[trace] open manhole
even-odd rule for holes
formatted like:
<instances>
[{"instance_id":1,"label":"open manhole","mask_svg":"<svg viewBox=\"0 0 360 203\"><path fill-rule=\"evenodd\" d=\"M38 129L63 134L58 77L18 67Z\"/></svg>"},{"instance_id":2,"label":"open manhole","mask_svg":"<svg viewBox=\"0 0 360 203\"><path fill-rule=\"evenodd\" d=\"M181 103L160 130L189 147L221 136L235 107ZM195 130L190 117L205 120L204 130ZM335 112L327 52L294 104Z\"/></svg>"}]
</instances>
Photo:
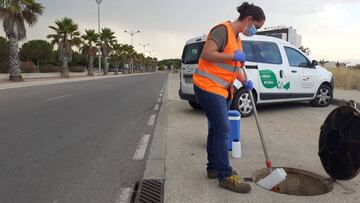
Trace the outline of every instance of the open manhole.
<instances>
[{"instance_id":1,"label":"open manhole","mask_svg":"<svg viewBox=\"0 0 360 203\"><path fill-rule=\"evenodd\" d=\"M284 194L300 196L310 196L326 194L333 190L333 182L337 180L349 180L357 176L360 171L360 114L358 110L353 107L340 107L332 111L321 127L321 131L319 141L319 156L322 164L329 177L327 178L311 172L299 169L286 167L282 167L287 173L287 177L285 181L278 185L276 192ZM265 168L257 171L252 175L252 179L255 183L269 175L269 169Z\"/></svg>"},{"instance_id":2,"label":"open manhole","mask_svg":"<svg viewBox=\"0 0 360 203\"><path fill-rule=\"evenodd\" d=\"M285 181L278 185L279 187L277 192L284 194L299 196L309 196L320 195L328 193L333 190L333 182L329 179L316 174L311 172L293 168L279 167L284 169L287 173L287 177ZM252 178L255 183L269 175L269 171L268 167L263 169L259 170L254 173ZM273 168L274 170L277 168Z\"/></svg>"}]
</instances>

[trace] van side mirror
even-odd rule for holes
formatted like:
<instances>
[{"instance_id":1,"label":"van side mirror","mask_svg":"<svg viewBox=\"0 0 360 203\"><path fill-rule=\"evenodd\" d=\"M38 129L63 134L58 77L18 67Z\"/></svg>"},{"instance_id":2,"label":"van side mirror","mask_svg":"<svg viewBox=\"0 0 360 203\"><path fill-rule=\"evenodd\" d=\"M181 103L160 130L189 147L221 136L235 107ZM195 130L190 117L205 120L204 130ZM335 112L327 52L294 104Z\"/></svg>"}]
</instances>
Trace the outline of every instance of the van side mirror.
<instances>
[{"instance_id":1,"label":"van side mirror","mask_svg":"<svg viewBox=\"0 0 360 203\"><path fill-rule=\"evenodd\" d=\"M313 60L311 64L312 65L310 66L315 68L318 64L319 63L315 60Z\"/></svg>"}]
</instances>

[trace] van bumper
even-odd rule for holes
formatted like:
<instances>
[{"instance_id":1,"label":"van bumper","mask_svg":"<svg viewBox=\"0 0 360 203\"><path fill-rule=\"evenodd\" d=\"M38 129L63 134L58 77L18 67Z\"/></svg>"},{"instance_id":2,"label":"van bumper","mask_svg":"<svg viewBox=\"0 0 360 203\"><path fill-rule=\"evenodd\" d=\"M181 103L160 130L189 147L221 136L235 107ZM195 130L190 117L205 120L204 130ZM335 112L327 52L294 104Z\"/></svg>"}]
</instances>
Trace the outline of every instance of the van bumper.
<instances>
[{"instance_id":1,"label":"van bumper","mask_svg":"<svg viewBox=\"0 0 360 203\"><path fill-rule=\"evenodd\" d=\"M197 102L197 100L195 96L196 95L188 94L183 93L181 89L180 89L178 93L179 93L179 97L183 100L191 101L193 102Z\"/></svg>"}]
</instances>

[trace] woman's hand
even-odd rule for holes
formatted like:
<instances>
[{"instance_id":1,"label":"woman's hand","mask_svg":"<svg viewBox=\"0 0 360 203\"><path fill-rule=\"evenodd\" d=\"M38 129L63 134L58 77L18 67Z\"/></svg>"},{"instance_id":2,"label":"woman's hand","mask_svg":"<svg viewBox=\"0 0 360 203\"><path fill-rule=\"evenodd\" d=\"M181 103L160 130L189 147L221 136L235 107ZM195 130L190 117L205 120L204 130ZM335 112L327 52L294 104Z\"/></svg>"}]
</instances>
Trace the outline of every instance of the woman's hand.
<instances>
[{"instance_id":1,"label":"woman's hand","mask_svg":"<svg viewBox=\"0 0 360 203\"><path fill-rule=\"evenodd\" d=\"M239 49L235 51L234 54L234 59L232 60L237 61L243 63L245 63L246 60L245 55L242 51L241 53L241 49L240 51Z\"/></svg>"},{"instance_id":2,"label":"woman's hand","mask_svg":"<svg viewBox=\"0 0 360 203\"><path fill-rule=\"evenodd\" d=\"M243 86L250 92L253 90L254 86L253 87L253 82L250 80L244 80L246 81L242 81Z\"/></svg>"}]
</instances>

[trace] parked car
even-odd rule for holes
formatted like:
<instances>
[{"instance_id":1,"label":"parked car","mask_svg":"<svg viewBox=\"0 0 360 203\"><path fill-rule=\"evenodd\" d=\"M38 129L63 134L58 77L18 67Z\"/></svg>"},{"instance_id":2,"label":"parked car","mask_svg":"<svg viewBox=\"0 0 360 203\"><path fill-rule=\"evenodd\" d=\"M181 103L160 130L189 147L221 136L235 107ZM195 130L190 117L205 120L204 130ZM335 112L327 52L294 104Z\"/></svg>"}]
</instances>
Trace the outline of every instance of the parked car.
<instances>
[{"instance_id":1,"label":"parked car","mask_svg":"<svg viewBox=\"0 0 360 203\"><path fill-rule=\"evenodd\" d=\"M308 101L314 106L321 107L325 107L329 105L333 97L334 84L334 80L331 72L318 65L317 61L311 60L302 52L298 48L283 40L272 37L264 36L258 36L248 37L240 35L246 57L246 66L249 79L254 82L254 88L253 93L256 103L259 104L283 102ZM197 101L194 94L192 77L197 67L198 61L205 43L206 35L188 40L185 45L182 56L182 61L180 75L180 87L179 94L180 98L189 102L190 106L196 109L202 108ZM249 93L242 87L236 91L233 101L230 109L239 110L243 117L250 116L253 110L250 99Z\"/></svg>"}]
</instances>

